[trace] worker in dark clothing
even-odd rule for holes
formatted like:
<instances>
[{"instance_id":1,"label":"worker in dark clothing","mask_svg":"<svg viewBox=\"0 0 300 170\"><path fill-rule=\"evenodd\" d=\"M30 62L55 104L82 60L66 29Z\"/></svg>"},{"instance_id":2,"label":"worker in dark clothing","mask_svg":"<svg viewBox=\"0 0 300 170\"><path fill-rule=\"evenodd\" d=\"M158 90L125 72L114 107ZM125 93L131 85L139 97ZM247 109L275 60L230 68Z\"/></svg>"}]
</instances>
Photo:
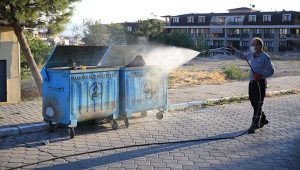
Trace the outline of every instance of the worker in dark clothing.
<instances>
[{"instance_id":1,"label":"worker in dark clothing","mask_svg":"<svg viewBox=\"0 0 300 170\"><path fill-rule=\"evenodd\" d=\"M265 125L269 123L264 112L262 111L262 107L266 93L267 83L266 79L274 74L274 68L272 63L268 54L266 54L263 50L263 40L259 38L254 38L252 41L251 48L250 46L251 53L248 57L248 58L253 69L249 71L249 99L253 108L254 112L252 120L252 124L248 132L250 134L254 133Z\"/></svg>"}]
</instances>

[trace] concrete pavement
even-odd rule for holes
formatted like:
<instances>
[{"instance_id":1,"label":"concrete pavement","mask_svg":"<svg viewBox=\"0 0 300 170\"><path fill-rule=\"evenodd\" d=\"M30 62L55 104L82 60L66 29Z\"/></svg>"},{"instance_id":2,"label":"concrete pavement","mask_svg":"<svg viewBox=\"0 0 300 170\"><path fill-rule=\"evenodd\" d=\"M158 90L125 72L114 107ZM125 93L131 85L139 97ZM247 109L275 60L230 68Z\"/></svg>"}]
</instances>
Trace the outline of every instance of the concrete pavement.
<instances>
[{"instance_id":1,"label":"concrete pavement","mask_svg":"<svg viewBox=\"0 0 300 170\"><path fill-rule=\"evenodd\" d=\"M148 147L138 147L77 155L36 164L24 168L31 169L143 169L300 169L300 163L300 94L293 94L271 98L267 98L263 107L270 122L256 134L250 135L245 135L232 139L184 143L160 145L155 145ZM76 128L77 135L74 139L70 140L66 129L55 129L54 133L42 132L23 134L0 139L0 163L1 169L5 169L49 159L60 156L126 145L194 139L202 139L208 137L230 136L239 134L249 127L252 114L252 109L248 102L243 102L198 109L189 109L181 111L173 111L166 114L163 120L158 121L153 113L143 118L138 117L130 120L130 128L125 128L123 123L117 131L112 130L109 124L95 127L89 126L80 126Z\"/></svg>"}]
</instances>

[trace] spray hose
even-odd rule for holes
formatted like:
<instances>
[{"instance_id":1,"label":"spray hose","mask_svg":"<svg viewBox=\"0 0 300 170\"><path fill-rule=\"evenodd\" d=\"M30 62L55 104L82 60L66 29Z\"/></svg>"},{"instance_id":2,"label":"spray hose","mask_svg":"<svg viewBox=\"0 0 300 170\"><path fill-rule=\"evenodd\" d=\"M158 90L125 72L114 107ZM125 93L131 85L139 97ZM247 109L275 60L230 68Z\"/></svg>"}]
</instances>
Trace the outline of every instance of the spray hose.
<instances>
[{"instance_id":1,"label":"spray hose","mask_svg":"<svg viewBox=\"0 0 300 170\"><path fill-rule=\"evenodd\" d=\"M213 141L229 139L233 139L242 136L246 134L250 128L246 130L245 129L242 133L235 135L231 136L219 137L210 137L199 139L185 140L166 142L159 142L140 144L130 145L115 147L103 149L99 149L85 152L81 152L73 154L62 156L56 156L50 153L46 152L47 153L53 156L53 158L40 161L33 163L26 164L16 167L10 168L10 170L23 168L29 166L36 165L44 162L53 161L59 159L64 159L66 162L67 160L63 158L87 154L100 152L107 151L123 149L130 148L138 147L151 146L158 145L175 144L179 144L196 142L209 141ZM211 51L224 50L231 51L229 52L236 53L240 53L247 62L253 73L254 73L254 71L252 67L246 57L243 53L231 47L220 47L222 48L218 48L200 52L201 53L206 53ZM258 110L256 114L257 115L259 111L261 106L260 101L261 103L261 91L260 86L258 80L257 83L259 91L259 105ZM44 152L46 151L41 151Z\"/></svg>"},{"instance_id":2,"label":"spray hose","mask_svg":"<svg viewBox=\"0 0 300 170\"><path fill-rule=\"evenodd\" d=\"M53 157L53 158L40 161L33 163L26 164L16 167L10 168L9 170L24 168L25 167L39 164L44 162L53 161L59 159L64 159L66 162L67 160L63 158L65 158L70 157L87 154L101 152L115 150L130 148L140 147L149 146L159 145L176 144L180 144L196 142L211 141L215 141L229 139L233 139L241 136L247 133L248 130L244 130L239 134L231 136L219 137L210 137L198 139L186 140L175 141L163 142L148 143L142 144L129 145L116 147L109 148L103 149L99 149L90 151L82 152L77 153L63 156L55 156L54 155L47 152L45 152L55 157ZM41 151L44 152L46 151Z\"/></svg>"}]
</instances>

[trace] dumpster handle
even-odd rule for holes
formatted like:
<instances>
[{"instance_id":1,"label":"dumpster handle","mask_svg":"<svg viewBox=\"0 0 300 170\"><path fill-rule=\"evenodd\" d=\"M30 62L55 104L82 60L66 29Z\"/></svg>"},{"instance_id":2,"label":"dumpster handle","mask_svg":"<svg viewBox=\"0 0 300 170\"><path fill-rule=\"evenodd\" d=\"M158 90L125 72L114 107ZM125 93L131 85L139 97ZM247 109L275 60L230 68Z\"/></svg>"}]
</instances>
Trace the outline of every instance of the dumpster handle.
<instances>
[{"instance_id":1,"label":"dumpster handle","mask_svg":"<svg viewBox=\"0 0 300 170\"><path fill-rule=\"evenodd\" d=\"M45 81L49 81L49 78L46 68L44 67L41 72L42 76L43 76Z\"/></svg>"},{"instance_id":2,"label":"dumpster handle","mask_svg":"<svg viewBox=\"0 0 300 170\"><path fill-rule=\"evenodd\" d=\"M64 91L64 87L54 87L48 86L48 89L60 91Z\"/></svg>"}]
</instances>

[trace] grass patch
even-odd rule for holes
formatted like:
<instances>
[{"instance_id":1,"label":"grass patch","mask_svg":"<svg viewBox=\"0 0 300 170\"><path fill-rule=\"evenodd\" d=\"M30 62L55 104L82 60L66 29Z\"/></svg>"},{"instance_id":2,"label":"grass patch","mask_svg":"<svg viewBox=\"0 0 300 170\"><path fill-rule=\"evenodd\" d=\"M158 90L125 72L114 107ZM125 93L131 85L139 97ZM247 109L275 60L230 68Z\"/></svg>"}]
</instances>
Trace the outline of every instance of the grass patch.
<instances>
[{"instance_id":1,"label":"grass patch","mask_svg":"<svg viewBox=\"0 0 300 170\"><path fill-rule=\"evenodd\" d=\"M231 64L226 66L224 71L223 72L225 75L226 79L233 80L243 80L247 78L248 77L248 73L244 71L240 68L235 65Z\"/></svg>"},{"instance_id":2,"label":"grass patch","mask_svg":"<svg viewBox=\"0 0 300 170\"><path fill-rule=\"evenodd\" d=\"M194 66L191 70L186 70L180 69L170 73L169 75L168 84L169 88L174 88L186 86L200 85L215 84L220 84L226 82L225 77L226 76L222 73L217 71L212 72L202 71L197 70Z\"/></svg>"},{"instance_id":3,"label":"grass patch","mask_svg":"<svg viewBox=\"0 0 300 170\"><path fill-rule=\"evenodd\" d=\"M205 103L201 106L205 108L211 106L220 105L234 103L239 103L245 101L249 100L248 99L248 97L246 96L235 96L237 97L223 98L216 100L209 100L205 102Z\"/></svg>"}]
</instances>

